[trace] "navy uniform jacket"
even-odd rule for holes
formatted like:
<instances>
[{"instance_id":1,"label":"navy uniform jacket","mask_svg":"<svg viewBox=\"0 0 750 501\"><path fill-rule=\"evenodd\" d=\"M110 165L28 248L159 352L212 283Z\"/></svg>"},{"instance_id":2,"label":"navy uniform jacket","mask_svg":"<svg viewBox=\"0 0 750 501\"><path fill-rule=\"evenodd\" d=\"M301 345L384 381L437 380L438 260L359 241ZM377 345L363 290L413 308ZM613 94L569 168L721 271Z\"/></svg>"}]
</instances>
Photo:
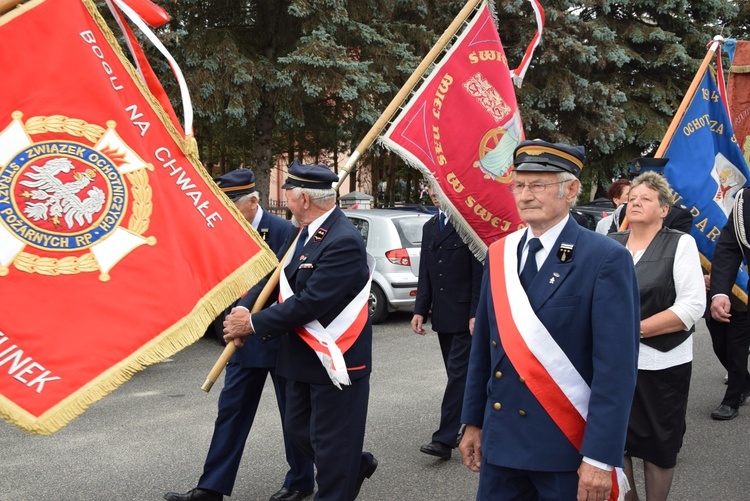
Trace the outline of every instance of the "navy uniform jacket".
<instances>
[{"instance_id":1,"label":"navy uniform jacket","mask_svg":"<svg viewBox=\"0 0 750 501\"><path fill-rule=\"evenodd\" d=\"M750 254L750 249L739 244L735 228L736 212L733 208L716 244L712 261L709 306L710 308L710 299L717 294L724 294L732 298L731 291L744 256ZM746 234L750 239L750 194L744 189L735 196L742 197L743 221L740 223Z\"/></svg>"},{"instance_id":2,"label":"navy uniform jacket","mask_svg":"<svg viewBox=\"0 0 750 501\"><path fill-rule=\"evenodd\" d=\"M231 360L239 363L244 367L274 368L276 363L279 346L278 340L270 343L261 343L259 339L250 336L243 347L237 349ZM293 227L291 222L264 210L257 230L268 246L277 254L282 248ZM248 304L248 309L252 309L255 300L261 291L265 280L260 284L252 289L245 297ZM276 296L271 296L274 301Z\"/></svg>"},{"instance_id":3,"label":"navy uniform jacket","mask_svg":"<svg viewBox=\"0 0 750 501\"><path fill-rule=\"evenodd\" d=\"M474 317L478 303L482 272L482 265L474 256L468 246L456 232L452 224L448 221L443 231L440 231L437 214L426 222L423 229L420 257L418 289L413 313L421 315L426 319L431 307L432 311L431 325L434 331L444 333L468 332L468 320Z\"/></svg>"},{"instance_id":4,"label":"navy uniform jacket","mask_svg":"<svg viewBox=\"0 0 750 501\"><path fill-rule=\"evenodd\" d=\"M366 285L369 275L364 241L361 235L337 206L320 228L308 241L302 250L303 260L291 264L284 270L295 295L282 302L252 315L252 321L255 332L248 339L258 338L265 343L281 337L281 344L276 373L291 380L314 384L333 384L316 354L293 329L317 319L325 328ZM344 355L351 380L369 375L371 371L372 347L372 327L369 318L358 338ZM279 296L277 290L272 297Z\"/></svg>"},{"instance_id":5,"label":"navy uniform jacket","mask_svg":"<svg viewBox=\"0 0 750 501\"><path fill-rule=\"evenodd\" d=\"M625 247L604 236L582 228L571 217L527 291L534 312L591 389L587 422L581 449L577 450L563 434L522 381L507 356L499 337L488 274L504 264L492 262L488 254L476 318L462 418L462 422L482 428L482 455L489 463L510 468L539 471L576 471L584 455L613 466L621 466L630 407L636 381L640 318L639 294L633 260ZM562 262L558 250L563 242L574 246L570 255ZM503 240L492 245L504 245Z\"/></svg>"}]
</instances>

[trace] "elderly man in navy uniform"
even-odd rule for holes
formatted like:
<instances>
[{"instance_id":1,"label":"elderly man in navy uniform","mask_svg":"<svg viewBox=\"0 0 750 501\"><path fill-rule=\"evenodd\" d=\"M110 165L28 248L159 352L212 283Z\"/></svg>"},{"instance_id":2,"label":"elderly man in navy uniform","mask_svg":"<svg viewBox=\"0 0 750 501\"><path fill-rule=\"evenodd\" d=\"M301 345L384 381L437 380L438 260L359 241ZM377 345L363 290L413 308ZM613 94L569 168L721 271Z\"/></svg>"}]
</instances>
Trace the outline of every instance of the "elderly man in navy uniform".
<instances>
[{"instance_id":1,"label":"elderly man in navy uniform","mask_svg":"<svg viewBox=\"0 0 750 501\"><path fill-rule=\"evenodd\" d=\"M626 249L602 235L582 228L568 214L580 190L579 176L585 159L583 148L541 141L522 141L514 152L514 180L510 185L520 217L529 226L505 237L489 246L475 322L462 418L467 427L459 447L466 466L480 474L477 500L543 499L548 500L596 500L617 499L621 474L612 467L621 467L630 406L636 381L639 334L639 296L633 260Z\"/></svg>"},{"instance_id":2,"label":"elderly man in navy uniform","mask_svg":"<svg viewBox=\"0 0 750 501\"><path fill-rule=\"evenodd\" d=\"M276 372L287 379L287 401L284 426L295 444L316 463L318 489L315 499L322 501L350 501L356 498L364 480L374 473L378 463L371 453L362 451L364 439L372 358L372 329L368 313L368 303L372 261L366 252L362 236L335 204L336 194L331 185L339 178L324 165L303 165L296 161L289 167L289 174L284 185L287 206L302 227L296 243L283 262L278 287L279 303L250 316L243 298L225 321L225 339L240 346L250 338L259 338L264 342L282 338Z\"/></svg>"},{"instance_id":3,"label":"elderly man in navy uniform","mask_svg":"<svg viewBox=\"0 0 750 501\"><path fill-rule=\"evenodd\" d=\"M204 470L196 488L184 494L168 493L163 497L169 501L221 501L224 495L231 495L244 449L261 397L267 376L271 376L282 421L285 414L285 400L286 380L277 374L275 368L279 344L278 340L264 344L254 338L249 340L246 346L237 350L227 365L224 385L218 401L218 412L212 439L204 466ZM292 231L291 223L263 209L258 202L259 195L255 187L255 176L250 169L237 169L215 179L220 188L232 201L248 222L256 229L272 250L278 252ZM312 462L291 443L288 434L284 431L284 440L286 456L289 467L282 488L271 497L269 501L294 501L303 499L312 494L314 487L314 472ZM255 286L247 295L248 301L256 299L261 289Z\"/></svg>"},{"instance_id":4,"label":"elderly man in navy uniform","mask_svg":"<svg viewBox=\"0 0 750 501\"><path fill-rule=\"evenodd\" d=\"M420 447L420 452L447 460L451 457L452 449L456 447L461 426L461 413L475 312L478 303L482 272L482 265L474 256L468 246L457 233L446 212L441 210L424 224L421 246L418 287L411 324L413 331L421 336L426 334L423 325L431 310L431 326L437 333L447 377L441 408L439 427L433 434L431 442ZM434 204L440 208L440 203L435 194L434 190L430 188L429 193Z\"/></svg>"},{"instance_id":5,"label":"elderly man in navy uniform","mask_svg":"<svg viewBox=\"0 0 750 501\"><path fill-rule=\"evenodd\" d=\"M740 267L750 252L750 243L748 239L750 232L750 193L747 188L743 188L735 196L734 206L720 235L714 251L710 280L710 313L713 321L707 322L711 336L715 353L727 371L727 388L721 404L711 412L711 417L716 420L731 420L739 414L739 406L744 405L750 394L750 374L747 369L748 351L750 344L750 321L746 307L733 296L732 292Z\"/></svg>"}]
</instances>

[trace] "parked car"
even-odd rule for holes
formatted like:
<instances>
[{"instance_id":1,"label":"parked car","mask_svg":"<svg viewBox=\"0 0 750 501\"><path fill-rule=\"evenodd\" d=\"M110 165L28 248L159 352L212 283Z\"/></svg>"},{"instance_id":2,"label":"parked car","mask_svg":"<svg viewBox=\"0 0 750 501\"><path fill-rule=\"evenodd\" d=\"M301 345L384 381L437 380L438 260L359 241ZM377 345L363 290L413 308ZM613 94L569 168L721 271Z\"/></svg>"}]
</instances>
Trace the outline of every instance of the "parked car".
<instances>
[{"instance_id":1,"label":"parked car","mask_svg":"<svg viewBox=\"0 0 750 501\"><path fill-rule=\"evenodd\" d=\"M590 230L595 231L597 223L605 216L611 214L615 208L611 200L607 198L599 198L592 201L580 204L573 207L572 210L577 212L585 217L587 222L587 226Z\"/></svg>"},{"instance_id":2,"label":"parked car","mask_svg":"<svg viewBox=\"0 0 750 501\"><path fill-rule=\"evenodd\" d=\"M437 206L431 205L420 204L402 204L398 205L386 206L380 207L383 209L403 211L411 211L424 213L432 215L438 214L439 210Z\"/></svg>"},{"instance_id":3,"label":"parked car","mask_svg":"<svg viewBox=\"0 0 750 501\"><path fill-rule=\"evenodd\" d=\"M432 216L426 213L399 210L377 209L343 210L349 219L361 233L365 241L367 252L374 257L376 262L373 274L370 295L370 317L373 324L382 323L390 312L398 310L412 310L417 290L420 250L423 224Z\"/></svg>"}]
</instances>

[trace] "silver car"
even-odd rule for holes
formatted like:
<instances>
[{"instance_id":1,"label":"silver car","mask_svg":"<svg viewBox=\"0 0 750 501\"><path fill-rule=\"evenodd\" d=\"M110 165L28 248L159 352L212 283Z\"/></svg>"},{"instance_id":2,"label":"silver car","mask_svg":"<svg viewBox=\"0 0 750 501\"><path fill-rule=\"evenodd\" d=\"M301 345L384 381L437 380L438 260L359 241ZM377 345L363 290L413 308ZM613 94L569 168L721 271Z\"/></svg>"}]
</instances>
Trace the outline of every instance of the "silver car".
<instances>
[{"instance_id":1,"label":"silver car","mask_svg":"<svg viewBox=\"0 0 750 501\"><path fill-rule=\"evenodd\" d=\"M380 209L343 210L365 239L367 252L373 256L376 262L373 274L370 296L370 316L373 324L382 323L387 317L389 312L397 310L412 310L416 295L417 288L421 241L423 226L432 215L408 211Z\"/></svg>"}]
</instances>

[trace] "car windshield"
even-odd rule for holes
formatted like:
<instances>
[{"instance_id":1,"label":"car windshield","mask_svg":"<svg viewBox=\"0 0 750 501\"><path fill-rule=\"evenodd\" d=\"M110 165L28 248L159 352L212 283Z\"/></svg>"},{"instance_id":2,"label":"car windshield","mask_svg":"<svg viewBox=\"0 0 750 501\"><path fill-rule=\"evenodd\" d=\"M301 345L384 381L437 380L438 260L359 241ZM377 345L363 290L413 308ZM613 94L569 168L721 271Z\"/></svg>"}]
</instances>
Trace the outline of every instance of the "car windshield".
<instances>
[{"instance_id":1,"label":"car windshield","mask_svg":"<svg viewBox=\"0 0 750 501\"><path fill-rule=\"evenodd\" d=\"M419 217L405 217L401 218L394 218L393 221L402 243L403 247L418 247L421 245L422 231L427 218Z\"/></svg>"}]
</instances>

